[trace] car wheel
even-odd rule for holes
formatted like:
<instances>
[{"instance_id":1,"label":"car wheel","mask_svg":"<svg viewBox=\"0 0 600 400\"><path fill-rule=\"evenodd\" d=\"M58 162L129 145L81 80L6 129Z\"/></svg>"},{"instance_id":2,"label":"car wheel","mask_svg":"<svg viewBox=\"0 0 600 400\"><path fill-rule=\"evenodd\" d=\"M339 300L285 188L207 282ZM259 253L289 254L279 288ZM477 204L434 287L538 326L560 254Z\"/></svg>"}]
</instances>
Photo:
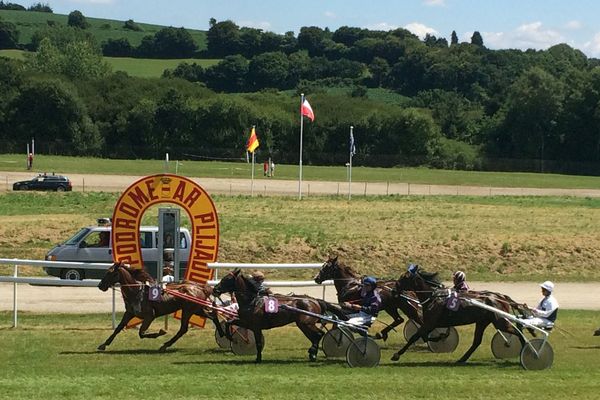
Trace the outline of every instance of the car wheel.
<instances>
[{"instance_id":1,"label":"car wheel","mask_svg":"<svg viewBox=\"0 0 600 400\"><path fill-rule=\"evenodd\" d=\"M27 185L21 185L19 188L19 190L28 190L28 189Z\"/></svg>"},{"instance_id":2,"label":"car wheel","mask_svg":"<svg viewBox=\"0 0 600 400\"><path fill-rule=\"evenodd\" d=\"M63 192L65 191L65 187L63 186L58 186L56 189L57 192Z\"/></svg>"},{"instance_id":3,"label":"car wheel","mask_svg":"<svg viewBox=\"0 0 600 400\"><path fill-rule=\"evenodd\" d=\"M76 269L64 269L61 274L61 278L67 280L82 280L84 276L83 271Z\"/></svg>"}]
</instances>

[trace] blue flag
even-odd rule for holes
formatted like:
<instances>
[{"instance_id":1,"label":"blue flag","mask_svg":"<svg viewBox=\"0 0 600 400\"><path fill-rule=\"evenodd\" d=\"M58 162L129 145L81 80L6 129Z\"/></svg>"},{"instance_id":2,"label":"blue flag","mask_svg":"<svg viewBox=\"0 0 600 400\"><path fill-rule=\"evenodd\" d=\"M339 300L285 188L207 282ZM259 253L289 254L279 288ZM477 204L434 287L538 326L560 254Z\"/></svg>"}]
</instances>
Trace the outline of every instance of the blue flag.
<instances>
[{"instance_id":1,"label":"blue flag","mask_svg":"<svg viewBox=\"0 0 600 400\"><path fill-rule=\"evenodd\" d=\"M350 132L350 141L349 145L350 151L350 155L352 156L356 154L356 150L355 143L354 139L353 134L354 133Z\"/></svg>"}]
</instances>

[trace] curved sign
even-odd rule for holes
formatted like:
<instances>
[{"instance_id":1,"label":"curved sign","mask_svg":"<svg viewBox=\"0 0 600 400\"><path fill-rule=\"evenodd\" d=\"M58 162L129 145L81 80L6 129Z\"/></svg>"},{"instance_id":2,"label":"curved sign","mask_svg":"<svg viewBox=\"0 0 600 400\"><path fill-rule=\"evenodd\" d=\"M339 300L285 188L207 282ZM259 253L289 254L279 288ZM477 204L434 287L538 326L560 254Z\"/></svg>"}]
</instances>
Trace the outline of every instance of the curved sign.
<instances>
[{"instance_id":1,"label":"curved sign","mask_svg":"<svg viewBox=\"0 0 600 400\"><path fill-rule=\"evenodd\" d=\"M208 263L217 261L219 238L219 229L217 212L212 200L205 190L196 183L191 180L181 176L169 174L159 174L142 178L128 187L119 198L114 210L112 224L113 262L126 262L134 268L142 269L143 263L139 233L143 214L151 206L162 203L168 203L178 205L187 212L190 220L192 241L184 279L200 283L205 283L212 278L213 270L206 267Z\"/></svg>"}]
</instances>

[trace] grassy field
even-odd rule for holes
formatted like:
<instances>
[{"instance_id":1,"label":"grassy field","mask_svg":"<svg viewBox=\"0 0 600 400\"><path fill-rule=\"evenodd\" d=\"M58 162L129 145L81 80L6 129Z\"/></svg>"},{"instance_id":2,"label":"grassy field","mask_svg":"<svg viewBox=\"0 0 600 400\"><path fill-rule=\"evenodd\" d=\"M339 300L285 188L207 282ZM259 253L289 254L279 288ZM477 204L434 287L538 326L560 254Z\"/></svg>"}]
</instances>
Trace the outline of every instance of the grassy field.
<instances>
[{"instance_id":1,"label":"grassy field","mask_svg":"<svg viewBox=\"0 0 600 400\"><path fill-rule=\"evenodd\" d=\"M465 270L471 280L488 280L536 281L550 279L557 281L600 280L600 239L597 228L600 224L600 199L540 197L395 196L383 197L357 197L350 203L335 197L313 197L300 201L286 197L212 196L219 214L221 234L219 260L231 262L322 262L331 254L337 254L360 273L396 279L409 263L419 263L426 269L440 271L443 279L450 280L451 272L460 269ZM82 227L93 224L98 217L111 216L117 193L43 193L11 192L0 195L0 254L4 257L43 259L46 252L55 244L65 240ZM280 270L268 272L271 279L310 279L314 270ZM144 224L156 224L156 210L152 209L146 213ZM0 267L0 275L11 274L10 266ZM37 267L22 274L44 274ZM182 225L190 226L186 216Z\"/></svg>"},{"instance_id":2,"label":"grassy field","mask_svg":"<svg viewBox=\"0 0 600 400\"><path fill-rule=\"evenodd\" d=\"M108 39L127 38L133 46L138 46L144 36L153 35L165 26L145 24L138 21L134 21L142 28L142 31L135 31L123 29L124 21L94 18L85 16L90 26L87 30L92 33L99 44ZM0 10L0 18L15 24L19 32L19 43L24 45L30 43L32 35L38 30L46 26L48 21L53 21L67 26L67 15L38 12L4 10ZM206 49L206 32L201 30L187 29L194 39L200 50Z\"/></svg>"},{"instance_id":3,"label":"grassy field","mask_svg":"<svg viewBox=\"0 0 600 400\"><path fill-rule=\"evenodd\" d=\"M237 356L216 346L213 329L192 330L166 354L156 352L165 339L140 340L135 329L121 333L104 353L97 352L95 347L111 333L109 315L47 315L21 314L19 329L10 329L10 313L0 313L0 353L3 367L0 371L0 399L42 398L47 399L106 399L110 398L129 399L145 397L151 394L165 395L172 399L194 398L261 399L311 399L354 398L358 394L371 398L434 399L575 399L597 399L600 388L600 338L591 336L598 323L597 312L563 311L559 318L560 329L552 333L550 339L555 355L553 368L542 371L526 371L521 368L517 359L495 360L489 347L493 329L488 329L483 343L466 366L453 365L471 343L472 327L459 327L460 343L456 352L448 354L434 354L421 347L411 349L397 362L390 361L391 354L405 343L399 332L392 335L386 344L382 343L381 365L370 369L349 369L343 359L326 359L321 352L318 362L307 362L308 342L296 327L289 326L265 332L266 345L262 365L254 365L252 356ZM167 338L175 333L176 324L172 322ZM155 322L154 329L161 327L161 322Z\"/></svg>"},{"instance_id":4,"label":"grassy field","mask_svg":"<svg viewBox=\"0 0 600 400\"><path fill-rule=\"evenodd\" d=\"M423 168L387 168L353 167L352 172L353 182L397 182L421 184L496 187L522 187L579 189L586 188L595 189L600 188L600 177L551 174L462 171L442 170ZM135 170L135 175L145 175L165 172L164 160L120 160L39 155L35 157L34 170L38 172L81 173L129 175ZM251 172L251 166L244 162L197 161L183 160L178 167L178 174L190 177L238 178L249 179ZM303 165L303 180L346 182L347 178L346 166L319 166ZM0 154L0 171L25 171L25 154ZM298 180L298 165L276 164L276 179ZM175 173L175 161L172 157L168 172ZM255 174L262 174L262 164L255 164Z\"/></svg>"},{"instance_id":5,"label":"grassy field","mask_svg":"<svg viewBox=\"0 0 600 400\"><path fill-rule=\"evenodd\" d=\"M161 77L165 69L173 69L183 62L198 64L205 68L216 64L221 60L215 59L148 59L136 58L114 57L103 57L111 65L114 72L119 71L125 72L131 76L146 78L154 78ZM0 57L5 57L24 60L26 52L19 50L0 50Z\"/></svg>"}]
</instances>

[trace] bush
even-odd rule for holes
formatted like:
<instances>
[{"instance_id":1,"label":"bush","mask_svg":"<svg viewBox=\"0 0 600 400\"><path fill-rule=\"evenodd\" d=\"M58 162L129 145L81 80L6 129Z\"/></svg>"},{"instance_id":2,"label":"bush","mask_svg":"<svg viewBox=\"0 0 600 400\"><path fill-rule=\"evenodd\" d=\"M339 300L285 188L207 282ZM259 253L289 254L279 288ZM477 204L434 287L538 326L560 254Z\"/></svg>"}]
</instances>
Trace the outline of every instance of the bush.
<instances>
[{"instance_id":1,"label":"bush","mask_svg":"<svg viewBox=\"0 0 600 400\"><path fill-rule=\"evenodd\" d=\"M143 31L143 29L131 19L128 19L124 24L123 28L126 29L134 31Z\"/></svg>"},{"instance_id":2,"label":"bush","mask_svg":"<svg viewBox=\"0 0 600 400\"><path fill-rule=\"evenodd\" d=\"M437 142L434 147L430 161L430 165L435 168L447 169L470 170L476 170L481 168L481 164L480 151L478 147L454 140L441 137Z\"/></svg>"}]
</instances>

